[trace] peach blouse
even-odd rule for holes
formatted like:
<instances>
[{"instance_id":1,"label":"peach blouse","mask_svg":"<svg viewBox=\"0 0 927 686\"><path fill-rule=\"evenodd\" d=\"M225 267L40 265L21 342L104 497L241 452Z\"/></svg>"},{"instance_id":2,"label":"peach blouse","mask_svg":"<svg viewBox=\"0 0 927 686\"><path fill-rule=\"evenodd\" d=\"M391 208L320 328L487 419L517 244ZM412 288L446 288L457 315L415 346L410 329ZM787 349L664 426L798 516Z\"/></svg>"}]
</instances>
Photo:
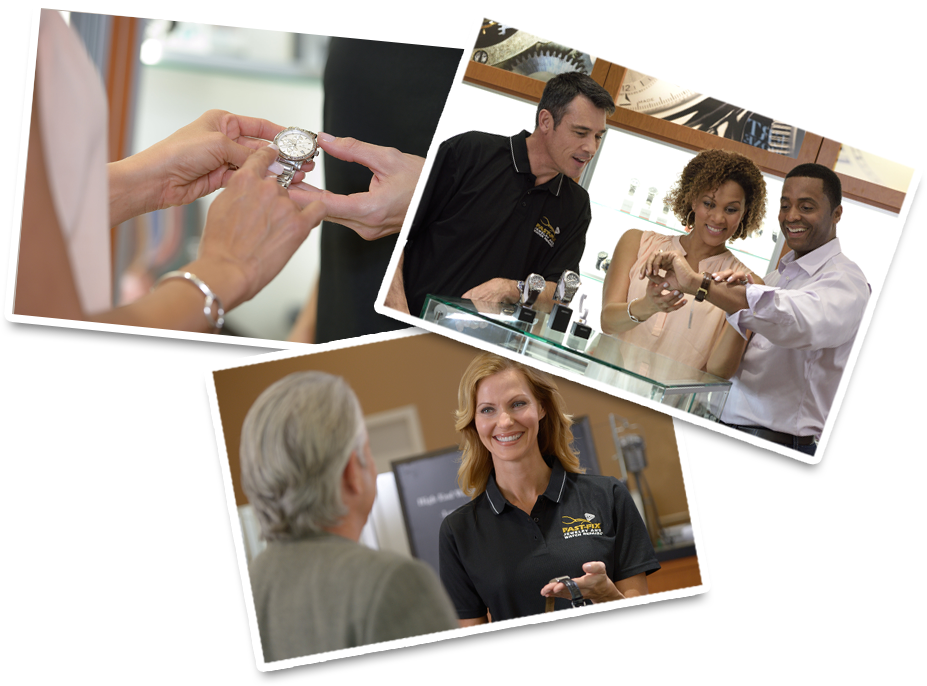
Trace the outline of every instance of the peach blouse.
<instances>
[{"instance_id":1,"label":"peach blouse","mask_svg":"<svg viewBox=\"0 0 927 686\"><path fill-rule=\"evenodd\" d=\"M712 349L727 324L724 311L707 302L696 302L692 296L686 296L687 303L679 310L671 313L658 313L627 331L614 335L619 339L677 360L690 366L704 371ZM678 235L669 236L650 231L642 233L638 258L631 268L628 301L645 297L647 282L638 276L645 260L658 250L673 250L687 255ZM699 264L698 272L714 272L726 269L747 269L728 250L721 254L704 259Z\"/></svg>"}]
</instances>

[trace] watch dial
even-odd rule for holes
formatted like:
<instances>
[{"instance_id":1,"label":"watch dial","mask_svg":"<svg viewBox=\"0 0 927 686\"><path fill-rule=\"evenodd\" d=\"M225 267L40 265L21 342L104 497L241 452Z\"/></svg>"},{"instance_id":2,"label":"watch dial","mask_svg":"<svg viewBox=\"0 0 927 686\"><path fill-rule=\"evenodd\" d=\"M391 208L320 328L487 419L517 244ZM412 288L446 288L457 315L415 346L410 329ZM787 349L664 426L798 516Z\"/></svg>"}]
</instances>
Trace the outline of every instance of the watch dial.
<instances>
[{"instance_id":1,"label":"watch dial","mask_svg":"<svg viewBox=\"0 0 927 686\"><path fill-rule=\"evenodd\" d=\"M288 157L295 158L305 157L312 153L315 143L312 137L300 131L291 131L280 137L278 141L278 146L281 152Z\"/></svg>"}]
</instances>

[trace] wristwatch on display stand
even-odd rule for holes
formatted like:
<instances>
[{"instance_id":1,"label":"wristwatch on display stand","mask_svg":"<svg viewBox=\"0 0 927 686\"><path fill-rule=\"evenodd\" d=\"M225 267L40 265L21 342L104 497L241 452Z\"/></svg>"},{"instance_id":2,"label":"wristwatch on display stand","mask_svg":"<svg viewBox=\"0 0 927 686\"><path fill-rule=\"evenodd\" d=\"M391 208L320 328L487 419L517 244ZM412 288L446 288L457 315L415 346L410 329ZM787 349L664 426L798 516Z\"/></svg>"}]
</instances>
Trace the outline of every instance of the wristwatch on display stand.
<instances>
[{"instance_id":1,"label":"wristwatch on display stand","mask_svg":"<svg viewBox=\"0 0 927 686\"><path fill-rule=\"evenodd\" d=\"M581 284L580 276L575 272L566 269L561 276L557 283L554 298L556 302L551 311L547 321L550 329L561 333L565 333L573 314L573 310L569 306Z\"/></svg>"},{"instance_id":2,"label":"wristwatch on display stand","mask_svg":"<svg viewBox=\"0 0 927 686\"><path fill-rule=\"evenodd\" d=\"M524 280L524 285L521 289L521 297L517 308L516 309L515 316L519 321L530 324L535 322L536 317L536 313L532 308L535 302L546 286L546 282L543 276L536 274L531 274Z\"/></svg>"},{"instance_id":3,"label":"wristwatch on display stand","mask_svg":"<svg viewBox=\"0 0 927 686\"><path fill-rule=\"evenodd\" d=\"M586 298L586 294L581 295L577 309L579 315L576 322L570 328L570 333L567 339L567 345L580 351L584 350L589 340L592 333L592 328L585 322L588 315L588 308L584 308L584 302Z\"/></svg>"},{"instance_id":4,"label":"wristwatch on display stand","mask_svg":"<svg viewBox=\"0 0 927 686\"><path fill-rule=\"evenodd\" d=\"M318 154L318 147L317 134L297 127L288 127L275 136L274 143L279 149L277 160L285 169L277 178L277 182L285 188L289 187L295 174L300 168L303 163L312 159Z\"/></svg>"}]
</instances>

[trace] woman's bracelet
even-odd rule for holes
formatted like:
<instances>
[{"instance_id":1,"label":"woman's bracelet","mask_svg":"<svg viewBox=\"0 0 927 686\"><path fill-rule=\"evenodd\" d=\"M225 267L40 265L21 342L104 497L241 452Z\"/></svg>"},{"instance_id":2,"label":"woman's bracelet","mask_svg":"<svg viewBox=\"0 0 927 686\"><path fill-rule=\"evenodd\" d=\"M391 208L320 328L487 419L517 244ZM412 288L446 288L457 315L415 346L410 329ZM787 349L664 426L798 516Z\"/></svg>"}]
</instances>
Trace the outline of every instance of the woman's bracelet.
<instances>
[{"instance_id":1,"label":"woman's bracelet","mask_svg":"<svg viewBox=\"0 0 927 686\"><path fill-rule=\"evenodd\" d=\"M207 321L213 328L215 333L218 333L222 328L224 324L224 315L225 313L220 300L204 282L191 272L185 271L172 271L166 273L159 278L152 288L152 291L159 286L162 282L173 279L182 279L188 281L194 285L205 295L205 299L203 311ZM216 307L216 315L214 319L212 311L214 303Z\"/></svg>"},{"instance_id":2,"label":"woman's bracelet","mask_svg":"<svg viewBox=\"0 0 927 686\"><path fill-rule=\"evenodd\" d=\"M640 298L635 299L630 301L627 306L627 313L630 320L636 323L641 323L641 320L634 316L631 312L631 305Z\"/></svg>"}]
</instances>

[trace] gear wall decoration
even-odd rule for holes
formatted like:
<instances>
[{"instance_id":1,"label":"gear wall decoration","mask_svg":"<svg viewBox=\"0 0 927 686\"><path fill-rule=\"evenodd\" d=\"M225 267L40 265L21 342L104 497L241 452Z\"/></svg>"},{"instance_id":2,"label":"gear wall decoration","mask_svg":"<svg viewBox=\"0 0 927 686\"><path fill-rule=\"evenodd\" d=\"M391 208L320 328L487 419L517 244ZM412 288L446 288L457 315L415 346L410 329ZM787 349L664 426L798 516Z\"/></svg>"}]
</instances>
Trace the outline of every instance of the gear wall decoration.
<instances>
[{"instance_id":1,"label":"gear wall decoration","mask_svg":"<svg viewBox=\"0 0 927 686\"><path fill-rule=\"evenodd\" d=\"M591 73L594 61L590 55L562 45L541 39L525 32L487 19L483 23L478 37L471 55L471 60L484 64L544 81L548 80L558 74L570 72Z\"/></svg>"}]
</instances>

